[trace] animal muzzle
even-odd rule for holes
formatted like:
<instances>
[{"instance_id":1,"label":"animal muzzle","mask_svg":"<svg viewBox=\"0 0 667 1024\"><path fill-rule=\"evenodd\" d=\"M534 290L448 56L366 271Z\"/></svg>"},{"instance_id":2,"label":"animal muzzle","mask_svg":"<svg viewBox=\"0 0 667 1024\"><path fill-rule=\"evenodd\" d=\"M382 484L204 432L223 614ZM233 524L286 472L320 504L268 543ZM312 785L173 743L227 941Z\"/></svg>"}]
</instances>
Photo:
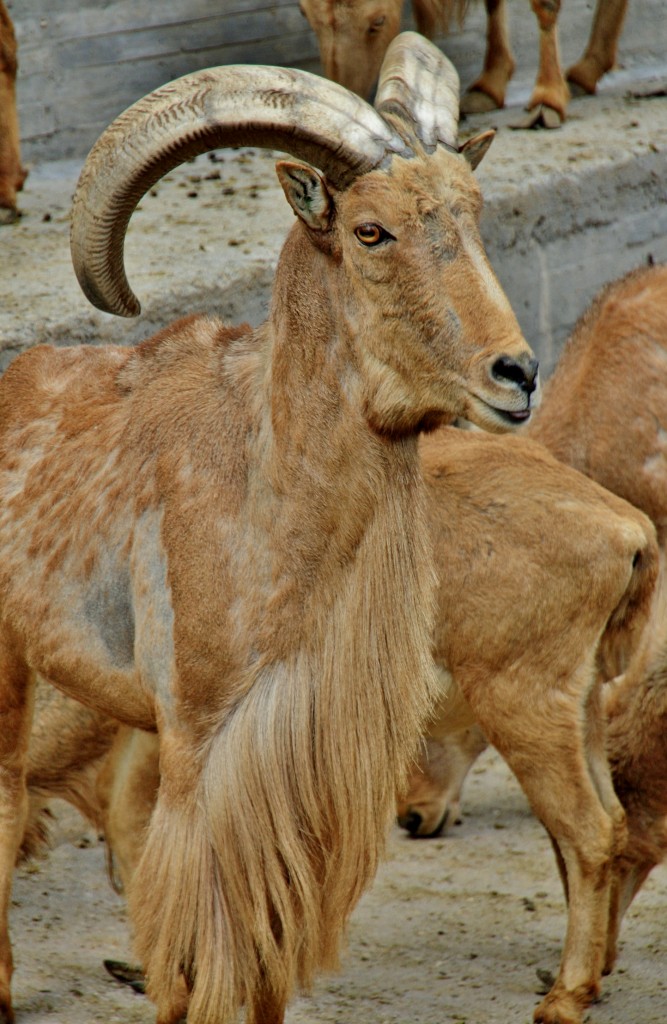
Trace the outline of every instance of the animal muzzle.
<instances>
[{"instance_id":1,"label":"animal muzzle","mask_svg":"<svg viewBox=\"0 0 667 1024\"><path fill-rule=\"evenodd\" d=\"M445 828L449 814L449 810L447 809L435 827L427 831L423 830L425 825L423 816L416 809L409 809L405 814L401 815L397 818L398 825L409 833L412 838L435 838L439 836Z\"/></svg>"},{"instance_id":2,"label":"animal muzzle","mask_svg":"<svg viewBox=\"0 0 667 1024\"><path fill-rule=\"evenodd\" d=\"M493 364L491 368L492 377L499 383L516 386L528 396L532 395L537 388L539 363L537 359L527 353L525 353L516 358L505 355L500 356Z\"/></svg>"}]
</instances>

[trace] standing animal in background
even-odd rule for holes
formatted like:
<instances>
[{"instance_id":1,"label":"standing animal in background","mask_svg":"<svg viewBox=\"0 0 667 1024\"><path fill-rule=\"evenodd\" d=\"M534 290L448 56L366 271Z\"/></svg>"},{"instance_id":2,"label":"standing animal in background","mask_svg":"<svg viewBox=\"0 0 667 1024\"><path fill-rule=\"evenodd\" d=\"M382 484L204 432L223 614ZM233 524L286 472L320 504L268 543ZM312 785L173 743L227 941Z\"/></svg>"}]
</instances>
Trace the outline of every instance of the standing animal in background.
<instances>
[{"instance_id":1,"label":"standing animal in background","mask_svg":"<svg viewBox=\"0 0 667 1024\"><path fill-rule=\"evenodd\" d=\"M26 820L25 772L35 672L89 706L160 736L160 788L139 864L128 894L137 950L160 1023L231 1024L245 1005L247 1024L279 1024L294 988L309 985L316 971L334 964L347 917L375 872L399 784L434 690L431 647L434 580L418 452L418 434L458 414L492 430L505 431L528 418L538 368L485 256L477 228L482 198L470 170L489 145L489 133L459 149L457 74L435 47L413 32L396 38L386 55L374 108L334 83L291 69L235 66L204 70L169 83L129 108L103 133L85 163L72 206L72 250L77 275L87 296L104 310L132 316L140 307L124 276L123 240L132 211L147 189L177 164L210 149L239 143L275 148L298 159L278 162L278 177L297 218L278 260L269 319L255 331L192 315L136 347L39 347L17 357L0 381L0 974L0 1020L12 1021L8 919L12 871Z\"/></svg>"},{"instance_id":2,"label":"standing animal in background","mask_svg":"<svg viewBox=\"0 0 667 1024\"><path fill-rule=\"evenodd\" d=\"M4 1L0 0L0 225L10 223L18 218L16 203L17 192L22 188L28 172L21 165L19 127L16 105L17 48L13 25Z\"/></svg>"},{"instance_id":3,"label":"standing animal in background","mask_svg":"<svg viewBox=\"0 0 667 1024\"><path fill-rule=\"evenodd\" d=\"M564 75L560 63L557 28L561 0L529 0L539 26L539 65L535 85L528 105L529 115L523 127L558 127L565 119L571 89L577 93L594 93L600 78L614 66L628 0L597 0L590 37L583 55ZM386 47L400 30L404 0L300 0L301 10L317 36L324 75L367 97L376 81ZM508 83L515 69L507 23L506 0L485 0L487 16L487 35L483 71L463 97L461 108L465 113L475 113L503 107ZM411 0L417 30L429 38L448 33L452 20L462 23L470 0Z\"/></svg>"},{"instance_id":4,"label":"standing animal in background","mask_svg":"<svg viewBox=\"0 0 667 1024\"><path fill-rule=\"evenodd\" d=\"M605 688L605 707L607 722L607 746L615 787L625 809L628 828L628 842L616 858L612 881L612 900L606 939L606 970L611 971L616 963L618 937L624 915L653 869L665 861L667 854L667 636L663 627L660 644L656 646L647 672L630 672Z\"/></svg>"},{"instance_id":5,"label":"standing animal in background","mask_svg":"<svg viewBox=\"0 0 667 1024\"><path fill-rule=\"evenodd\" d=\"M603 288L577 324L544 391L543 400L524 433L545 446L559 460L575 468L644 512L654 523L663 560L667 552L667 267L660 265L635 270ZM486 745L485 738L469 703L450 680L424 738L428 746L411 772L409 785L399 808L404 825L413 835L428 836L439 832L459 815L461 787L470 768Z\"/></svg>"},{"instance_id":6,"label":"standing animal in background","mask_svg":"<svg viewBox=\"0 0 667 1024\"><path fill-rule=\"evenodd\" d=\"M544 398L527 431L558 458L590 476L646 513L655 525L663 565L667 541L667 266L638 269L604 288L579 321L544 392ZM604 971L610 970L615 956L616 938L623 912L653 866L663 858L664 805L662 797L667 773L662 771L661 735L665 650L664 570L652 619L643 642L642 656L633 661L623 682L604 689L609 721L609 752L615 786L627 812L629 841L616 860L609 923L590 939L597 951L607 946ZM437 835L459 810L460 792L467 772L489 738L505 756L530 798L530 793L512 755L509 731L505 737L506 698L493 675L481 676L471 684L454 670L425 734L425 744L399 802L399 821L414 835ZM623 671L627 651L605 656L605 676ZM570 566L569 574L596 581L583 554L581 563ZM553 783L553 794L561 793L562 785ZM466 652L475 651L472 637ZM567 538L561 555L567 557Z\"/></svg>"},{"instance_id":7,"label":"standing animal in background","mask_svg":"<svg viewBox=\"0 0 667 1024\"><path fill-rule=\"evenodd\" d=\"M624 813L615 795L605 751L603 718L600 712L601 681L622 671L640 649L652 606L659 556L654 529L647 516L555 459L539 445L526 438L496 438L449 427L423 440L422 464L429 495L429 510L440 589L437 604L434 651L439 670L454 682L474 713L467 728L477 722L514 771L535 813L550 834L568 892L567 930L559 974L553 987L535 1012L535 1020L549 1024L580 1024L585 1007L599 994L604 948L595 941L604 930L609 910L611 866L625 839ZM438 707L445 723L450 718L449 702L445 698ZM460 717L454 724L460 733L465 724Z\"/></svg>"}]
</instances>

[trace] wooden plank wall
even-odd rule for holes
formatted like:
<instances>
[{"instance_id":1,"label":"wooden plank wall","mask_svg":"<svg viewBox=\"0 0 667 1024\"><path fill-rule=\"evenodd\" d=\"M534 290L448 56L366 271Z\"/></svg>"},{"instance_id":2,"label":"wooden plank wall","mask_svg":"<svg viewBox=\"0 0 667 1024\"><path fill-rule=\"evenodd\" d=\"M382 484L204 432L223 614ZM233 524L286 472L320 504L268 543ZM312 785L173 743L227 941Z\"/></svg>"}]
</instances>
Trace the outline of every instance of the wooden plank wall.
<instances>
[{"instance_id":1,"label":"wooden plank wall","mask_svg":"<svg viewBox=\"0 0 667 1024\"><path fill-rule=\"evenodd\" d=\"M170 79L203 67L231 63L263 63L318 68L316 41L295 0L50 0L10 0L7 5L15 25L19 49L18 99L23 151L27 161L84 155L102 128L131 102Z\"/></svg>"}]
</instances>

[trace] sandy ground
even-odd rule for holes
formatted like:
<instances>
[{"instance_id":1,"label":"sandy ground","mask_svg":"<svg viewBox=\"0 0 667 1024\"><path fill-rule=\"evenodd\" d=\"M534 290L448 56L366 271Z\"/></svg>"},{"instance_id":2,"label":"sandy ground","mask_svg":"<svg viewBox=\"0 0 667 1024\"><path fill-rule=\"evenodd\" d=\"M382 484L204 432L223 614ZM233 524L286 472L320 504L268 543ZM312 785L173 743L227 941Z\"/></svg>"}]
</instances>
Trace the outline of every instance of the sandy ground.
<instances>
[{"instance_id":1,"label":"sandy ground","mask_svg":"<svg viewBox=\"0 0 667 1024\"><path fill-rule=\"evenodd\" d=\"M557 871L546 834L530 813L519 785L496 753L488 750L476 765L467 785L463 823L444 839L413 841L397 828L391 832L387 858L374 884L354 913L342 973L320 979L312 996L294 1001L287 1015L290 1024L529 1024L541 988L536 969L556 970L565 926L565 910ZM131 959L130 936L123 902L105 880L104 847L71 809L58 804L57 845L49 859L19 870L11 915L16 964L14 991L18 1024L148 1024L155 1018L148 1000L112 980L103 969L103 958ZM667 889L664 867L656 870L626 917L617 971L605 981L603 999L590 1010L590 1024L664 1024L667 1014L664 927L667 908Z\"/></svg>"}]
</instances>

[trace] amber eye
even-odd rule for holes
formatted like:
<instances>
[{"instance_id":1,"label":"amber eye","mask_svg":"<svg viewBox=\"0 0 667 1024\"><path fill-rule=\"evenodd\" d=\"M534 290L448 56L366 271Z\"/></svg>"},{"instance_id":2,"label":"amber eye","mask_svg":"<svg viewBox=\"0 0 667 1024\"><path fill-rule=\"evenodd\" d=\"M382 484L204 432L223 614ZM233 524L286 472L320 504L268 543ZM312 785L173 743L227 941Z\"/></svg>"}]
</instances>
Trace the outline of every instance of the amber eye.
<instances>
[{"instance_id":1,"label":"amber eye","mask_svg":"<svg viewBox=\"0 0 667 1024\"><path fill-rule=\"evenodd\" d=\"M368 31L371 35L376 32L385 24L386 20L386 16L379 16L373 20L370 25Z\"/></svg>"},{"instance_id":2,"label":"amber eye","mask_svg":"<svg viewBox=\"0 0 667 1024\"><path fill-rule=\"evenodd\" d=\"M373 247L388 239L394 239L394 236L390 235L386 230L379 225L374 223L365 223L360 225L355 229L354 233L357 239L364 245L368 247Z\"/></svg>"}]
</instances>

